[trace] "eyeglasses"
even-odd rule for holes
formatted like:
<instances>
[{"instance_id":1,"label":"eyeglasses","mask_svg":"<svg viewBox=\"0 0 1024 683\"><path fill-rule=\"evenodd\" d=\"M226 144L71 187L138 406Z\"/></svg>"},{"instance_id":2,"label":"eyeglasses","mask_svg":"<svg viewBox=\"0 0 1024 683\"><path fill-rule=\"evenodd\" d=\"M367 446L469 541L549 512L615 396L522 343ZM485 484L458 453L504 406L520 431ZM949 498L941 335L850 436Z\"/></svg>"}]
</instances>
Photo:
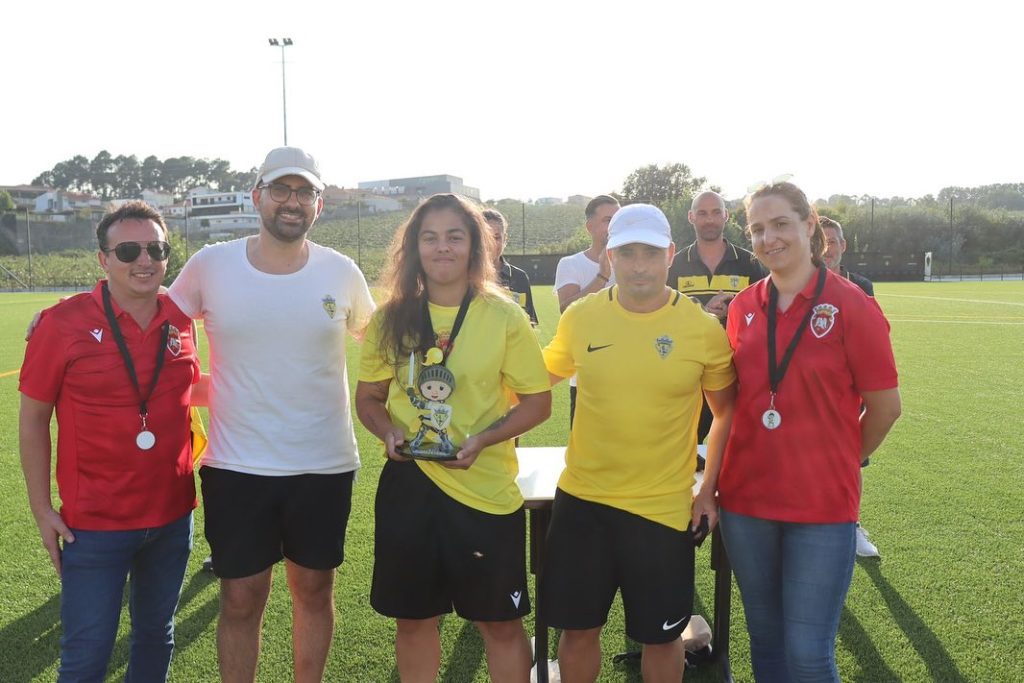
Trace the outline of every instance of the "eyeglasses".
<instances>
[{"instance_id":1,"label":"eyeglasses","mask_svg":"<svg viewBox=\"0 0 1024 683\"><path fill-rule=\"evenodd\" d=\"M171 251L171 247L167 242L161 241L152 241L144 244L140 242L122 242L110 249L103 249L102 251L107 254L113 252L119 261L126 263L132 263L139 257L144 247L152 260L157 261L165 261L169 256Z\"/></svg>"},{"instance_id":2,"label":"eyeglasses","mask_svg":"<svg viewBox=\"0 0 1024 683\"><path fill-rule=\"evenodd\" d=\"M284 203L290 200L290 198L294 193L300 205L308 206L312 206L320 195L320 192L312 188L306 187L298 189L294 189L284 184L273 183L268 185L262 185L257 189L269 189L269 193L272 200L278 203Z\"/></svg>"},{"instance_id":3,"label":"eyeglasses","mask_svg":"<svg viewBox=\"0 0 1024 683\"><path fill-rule=\"evenodd\" d=\"M762 189L786 182L792 178L793 174L786 173L777 176L768 181L762 180L747 187L748 196L754 195Z\"/></svg>"}]
</instances>

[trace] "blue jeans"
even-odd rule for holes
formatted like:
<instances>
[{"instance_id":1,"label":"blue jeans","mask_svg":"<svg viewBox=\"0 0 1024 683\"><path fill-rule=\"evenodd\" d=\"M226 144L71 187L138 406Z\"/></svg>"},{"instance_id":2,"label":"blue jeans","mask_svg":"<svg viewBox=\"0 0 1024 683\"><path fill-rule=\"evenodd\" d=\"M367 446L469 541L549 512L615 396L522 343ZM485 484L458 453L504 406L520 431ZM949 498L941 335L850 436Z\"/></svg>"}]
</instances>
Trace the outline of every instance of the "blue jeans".
<instances>
[{"instance_id":1,"label":"blue jeans","mask_svg":"<svg viewBox=\"0 0 1024 683\"><path fill-rule=\"evenodd\" d=\"M130 574L129 609L132 624L129 662L125 677L126 682L158 682L166 679L174 643L173 621L192 544L192 516L190 512L183 517L162 527L124 531L92 531L72 529L76 541L64 545L62 556L61 618L63 630L58 681L79 683L104 680L117 633L125 583Z\"/></svg>"},{"instance_id":2,"label":"blue jeans","mask_svg":"<svg viewBox=\"0 0 1024 683\"><path fill-rule=\"evenodd\" d=\"M813 524L779 522L731 513L723 509L720 518L726 548L742 597L751 647L752 666L755 678L760 683L839 681L835 660L835 641L843 605L852 577L855 553L855 523Z\"/></svg>"}]
</instances>

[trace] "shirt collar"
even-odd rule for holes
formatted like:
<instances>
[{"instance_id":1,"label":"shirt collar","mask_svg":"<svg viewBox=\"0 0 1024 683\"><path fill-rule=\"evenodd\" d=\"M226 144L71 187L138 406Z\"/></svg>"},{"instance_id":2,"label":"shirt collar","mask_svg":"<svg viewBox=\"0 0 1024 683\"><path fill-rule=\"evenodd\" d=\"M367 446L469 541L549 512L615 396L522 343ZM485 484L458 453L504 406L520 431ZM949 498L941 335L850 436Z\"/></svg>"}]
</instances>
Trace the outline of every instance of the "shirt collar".
<instances>
[{"instance_id":1,"label":"shirt collar","mask_svg":"<svg viewBox=\"0 0 1024 683\"><path fill-rule=\"evenodd\" d=\"M757 303L763 309L767 308L769 293L770 274L754 284ZM809 281L801 291L797 293L796 297L801 297L809 301L813 299L818 279L818 272L816 269L814 274ZM826 270L826 280L825 285L827 286L829 280L834 274Z\"/></svg>"},{"instance_id":2,"label":"shirt collar","mask_svg":"<svg viewBox=\"0 0 1024 683\"><path fill-rule=\"evenodd\" d=\"M722 261L737 261L739 258L738 252L735 246L723 237L722 241L726 244L726 249ZM686 258L688 262L694 262L694 255L697 250L697 242L696 240L685 249ZM696 260L700 260L699 254Z\"/></svg>"}]
</instances>

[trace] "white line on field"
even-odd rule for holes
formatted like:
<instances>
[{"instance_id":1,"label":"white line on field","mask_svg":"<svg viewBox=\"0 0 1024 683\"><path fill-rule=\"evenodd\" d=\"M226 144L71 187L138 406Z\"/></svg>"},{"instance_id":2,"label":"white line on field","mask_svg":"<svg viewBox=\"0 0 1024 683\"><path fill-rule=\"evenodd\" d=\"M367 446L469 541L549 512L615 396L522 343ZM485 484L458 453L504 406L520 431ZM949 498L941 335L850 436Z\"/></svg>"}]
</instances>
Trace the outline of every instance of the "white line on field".
<instances>
[{"instance_id":1,"label":"white line on field","mask_svg":"<svg viewBox=\"0 0 1024 683\"><path fill-rule=\"evenodd\" d=\"M912 295L907 295L884 293L880 293L875 296L895 297L906 298L934 300L952 302L960 302L984 304L1002 305L1019 306L1024 307L1024 302L1013 302L986 300L968 299Z\"/></svg>"},{"instance_id":2,"label":"white line on field","mask_svg":"<svg viewBox=\"0 0 1024 683\"><path fill-rule=\"evenodd\" d=\"M889 322L914 323L951 324L986 325L999 325L1024 326L1024 321L1018 322L1005 322L999 321L977 320L966 321L964 320L934 320L907 318L900 318L888 317Z\"/></svg>"}]
</instances>

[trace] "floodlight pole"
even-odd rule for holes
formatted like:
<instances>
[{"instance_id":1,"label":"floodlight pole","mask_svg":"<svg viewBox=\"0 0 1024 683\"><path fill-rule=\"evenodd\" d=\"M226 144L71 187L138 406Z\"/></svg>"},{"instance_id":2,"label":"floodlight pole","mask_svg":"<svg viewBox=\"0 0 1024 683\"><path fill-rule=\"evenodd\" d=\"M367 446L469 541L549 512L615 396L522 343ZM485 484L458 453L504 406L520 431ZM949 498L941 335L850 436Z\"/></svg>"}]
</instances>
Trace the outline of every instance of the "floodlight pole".
<instances>
[{"instance_id":1,"label":"floodlight pole","mask_svg":"<svg viewBox=\"0 0 1024 683\"><path fill-rule=\"evenodd\" d=\"M950 196L950 206L949 213L950 231L951 239L950 244L949 267L949 275L952 276L954 242L955 238L954 234L953 213L953 204L954 200L953 196Z\"/></svg>"},{"instance_id":2,"label":"floodlight pole","mask_svg":"<svg viewBox=\"0 0 1024 683\"><path fill-rule=\"evenodd\" d=\"M287 146L287 117L286 94L285 50L286 47L293 45L293 40L289 38L285 38L279 39L271 37L268 41L270 46L275 47L280 47L281 51L282 89L283 121L283 131L284 145Z\"/></svg>"}]
</instances>

